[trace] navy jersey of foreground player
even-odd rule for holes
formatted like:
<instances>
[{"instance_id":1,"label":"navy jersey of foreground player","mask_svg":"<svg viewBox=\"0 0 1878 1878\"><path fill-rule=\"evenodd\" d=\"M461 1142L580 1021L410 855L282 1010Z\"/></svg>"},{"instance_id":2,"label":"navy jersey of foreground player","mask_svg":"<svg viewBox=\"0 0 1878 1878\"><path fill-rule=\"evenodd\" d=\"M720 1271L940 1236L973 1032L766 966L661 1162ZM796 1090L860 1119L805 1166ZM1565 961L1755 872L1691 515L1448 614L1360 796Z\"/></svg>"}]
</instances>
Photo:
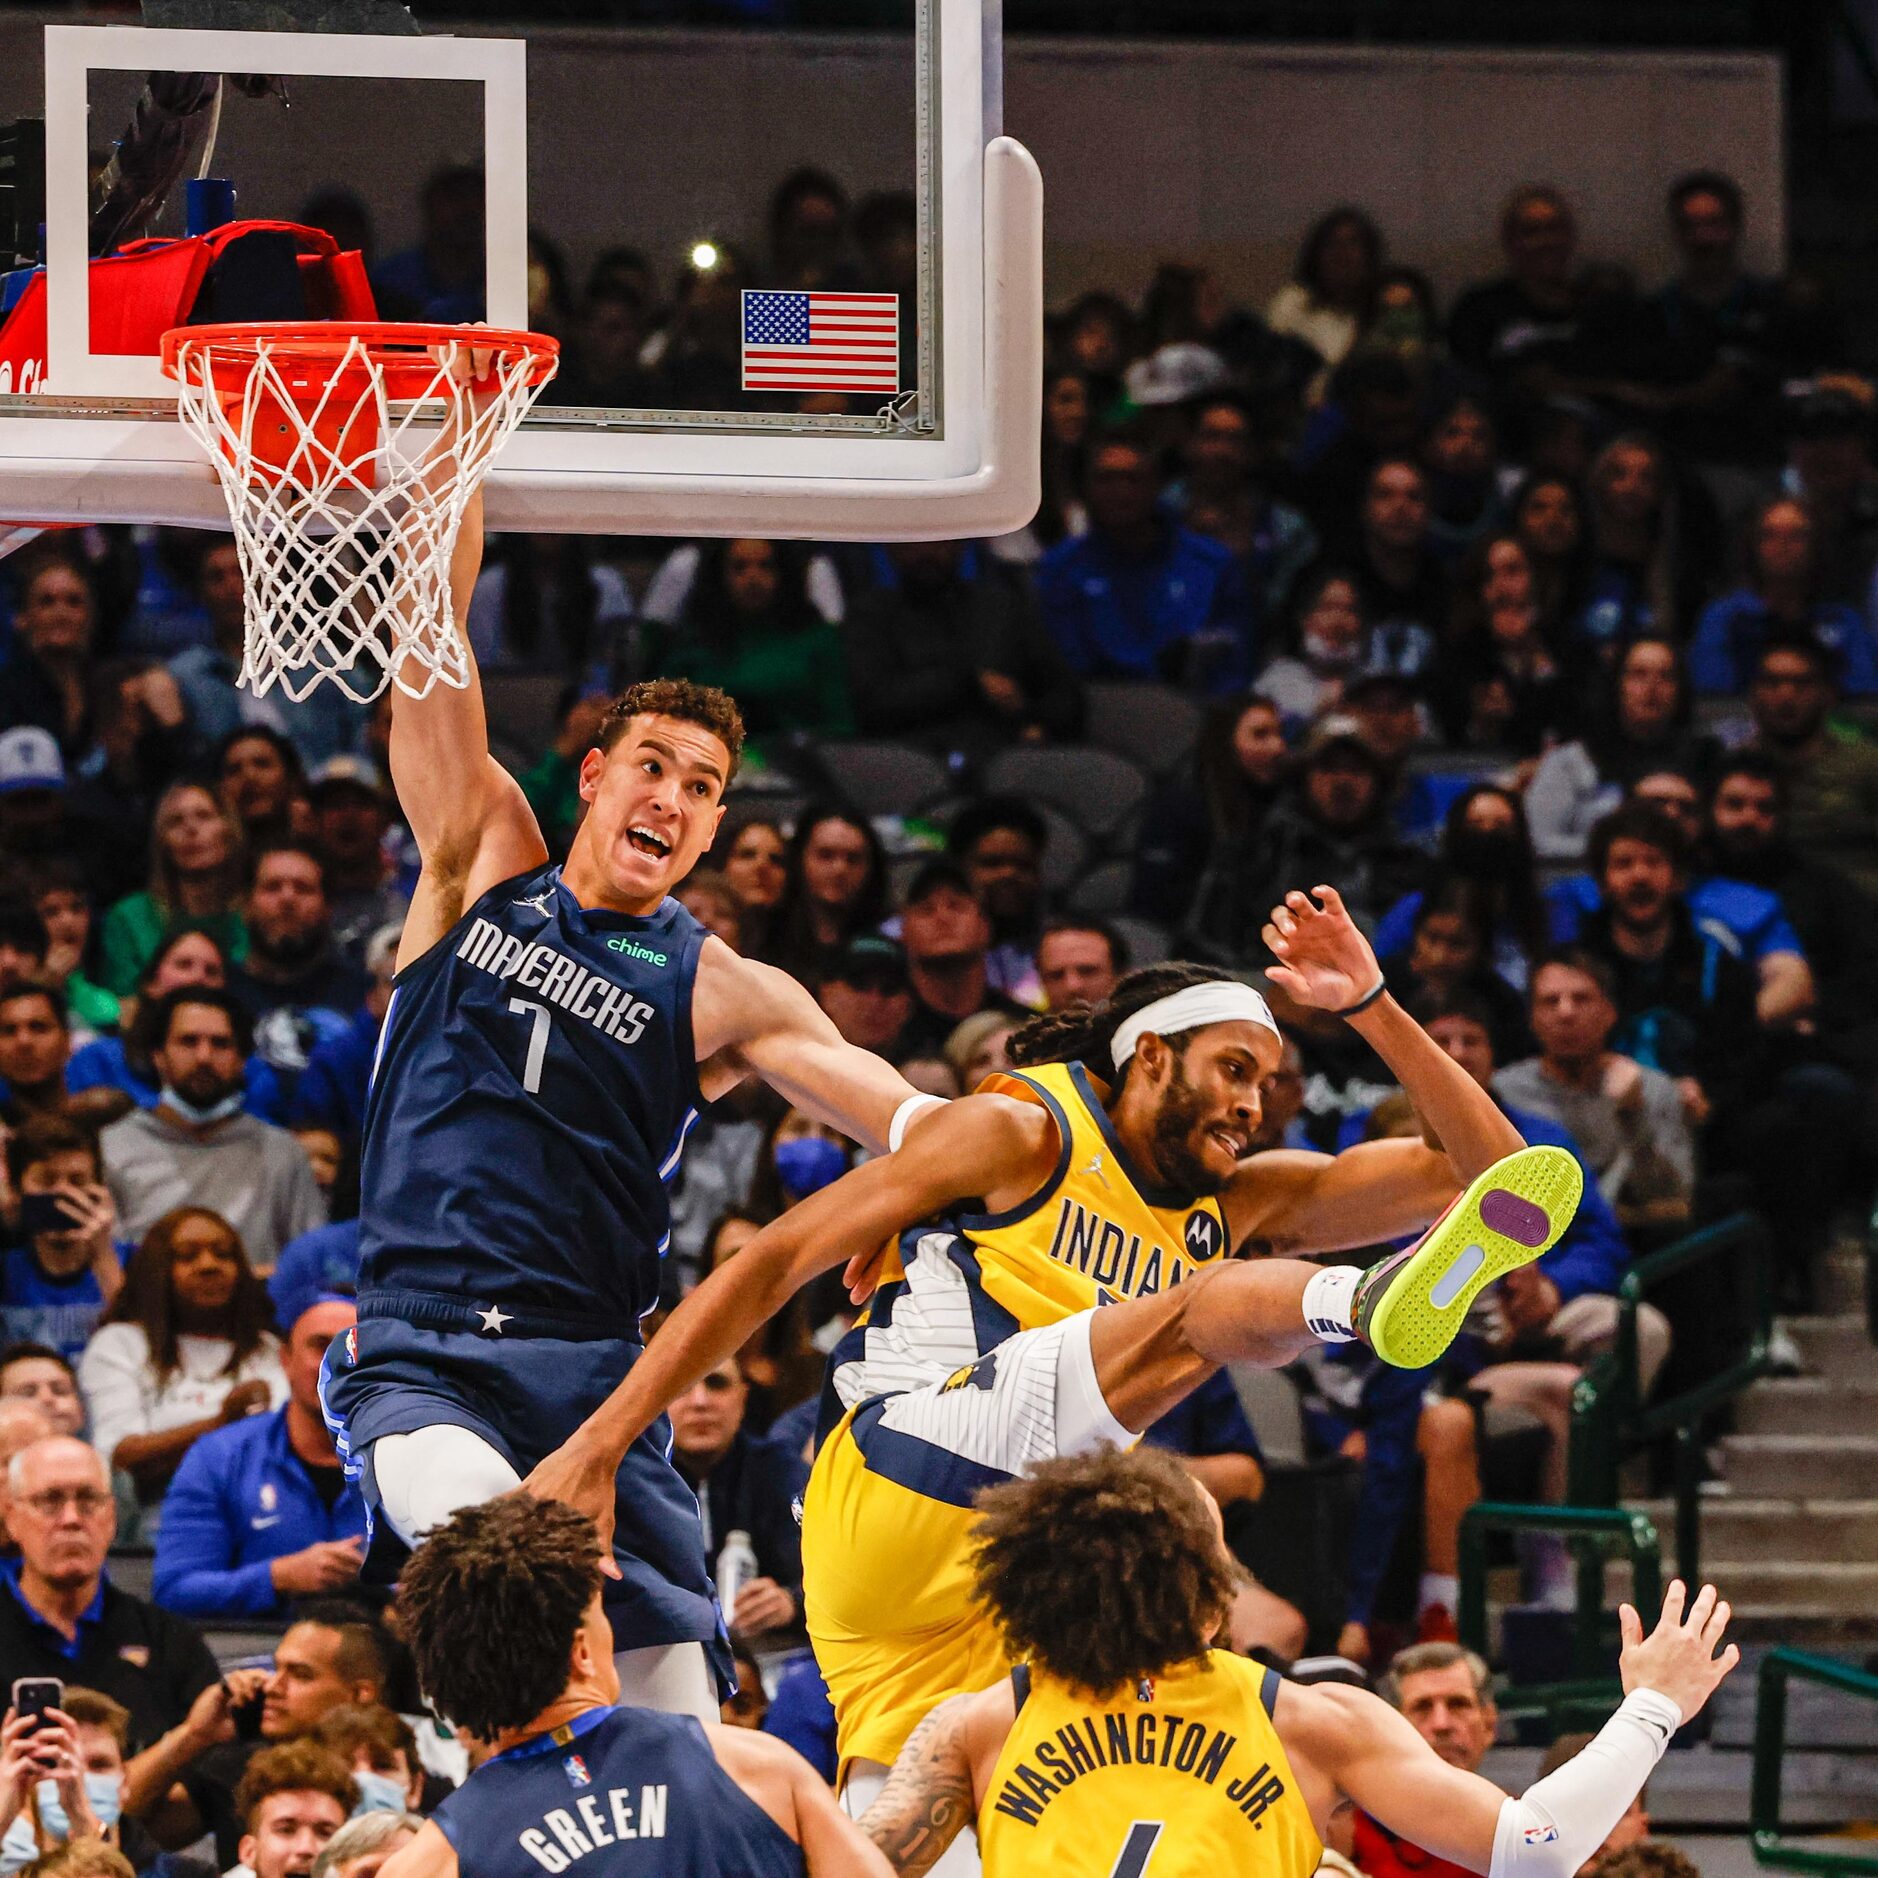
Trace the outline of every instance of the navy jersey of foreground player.
<instances>
[{"instance_id":1,"label":"navy jersey of foreground player","mask_svg":"<svg viewBox=\"0 0 1878 1878\"><path fill-rule=\"evenodd\" d=\"M362 1181L359 1325L328 1352L321 1396L349 1473L359 1478L373 1522L367 1578L395 1580L404 1546L380 1516L372 1443L444 1423L470 1430L524 1477L602 1403L642 1352L638 1320L654 1303L669 1226L666 1186L699 1098L690 998L704 928L670 898L648 918L582 908L547 866L495 886L433 948L398 974L369 1099ZM697 1499L665 1458L670 1429L661 1417L632 1447L619 1470L613 1537L621 1576L606 1591L621 1649L702 1642L726 1687L734 1684L705 1561Z\"/></svg>"},{"instance_id":2,"label":"navy jersey of foreground player","mask_svg":"<svg viewBox=\"0 0 1878 1878\"><path fill-rule=\"evenodd\" d=\"M699 1100L690 1000L704 929L672 898L648 918L580 907L552 865L499 884L472 906L444 939L398 974L368 1101L361 1183L361 1295L425 1293L485 1311L569 1314L595 1335L630 1337L657 1297L660 1258L669 1242L668 1182Z\"/></svg>"},{"instance_id":3,"label":"navy jersey of foreground player","mask_svg":"<svg viewBox=\"0 0 1878 1878\"><path fill-rule=\"evenodd\" d=\"M570 1724L495 1756L444 1802L433 1818L457 1854L459 1878L526 1878L577 1871L665 1878L801 1878L805 1868L801 1848L720 1768L702 1727L689 1717L619 1707L590 1710Z\"/></svg>"}]
</instances>

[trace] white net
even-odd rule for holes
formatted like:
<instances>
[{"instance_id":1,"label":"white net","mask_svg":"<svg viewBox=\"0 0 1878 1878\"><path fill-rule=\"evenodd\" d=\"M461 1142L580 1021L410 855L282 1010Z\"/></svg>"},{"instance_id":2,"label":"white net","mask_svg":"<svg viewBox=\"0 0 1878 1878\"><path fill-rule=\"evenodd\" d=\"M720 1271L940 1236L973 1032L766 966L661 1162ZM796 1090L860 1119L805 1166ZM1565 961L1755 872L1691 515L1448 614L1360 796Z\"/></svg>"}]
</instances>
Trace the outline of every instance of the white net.
<instances>
[{"instance_id":1,"label":"white net","mask_svg":"<svg viewBox=\"0 0 1878 1878\"><path fill-rule=\"evenodd\" d=\"M259 696L276 686L297 702L326 680L360 703L373 701L390 684L421 698L439 681L461 689L468 683L469 663L450 592L450 565L464 510L497 451L525 415L546 377L539 343L499 344L510 336L475 330L429 348L415 341L388 354L384 328L316 355L257 333L183 339L175 358L181 417L209 453L228 501L244 576L247 633L241 682ZM487 376L471 383L464 368L471 346L492 351Z\"/></svg>"}]
</instances>

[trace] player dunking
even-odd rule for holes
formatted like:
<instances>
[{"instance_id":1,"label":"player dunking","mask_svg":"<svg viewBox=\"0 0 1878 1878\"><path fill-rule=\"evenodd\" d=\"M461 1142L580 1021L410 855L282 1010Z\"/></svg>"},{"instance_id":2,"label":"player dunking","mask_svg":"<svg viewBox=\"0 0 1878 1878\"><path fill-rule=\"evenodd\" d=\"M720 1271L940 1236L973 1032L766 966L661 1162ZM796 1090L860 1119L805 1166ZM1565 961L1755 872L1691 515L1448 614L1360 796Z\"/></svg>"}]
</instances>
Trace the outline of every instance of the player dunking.
<instances>
[{"instance_id":1,"label":"player dunking","mask_svg":"<svg viewBox=\"0 0 1878 1878\"><path fill-rule=\"evenodd\" d=\"M946 1692L984 1687L1005 1667L1004 1644L972 1594L966 1535L976 1492L1045 1458L1133 1439L1224 1361L1284 1362L1316 1340L1364 1336L1388 1362L1416 1368L1441 1354L1484 1284L1543 1253L1569 1222L1582 1186L1576 1161L1554 1148L1527 1149L1492 1099L1387 995L1372 951L1330 888L1275 909L1265 935L1281 963L1272 975L1302 1002L1345 1014L1402 1083L1445 1152L1417 1140L1370 1143L1337 1157L1277 1152L1249 1157L1263 1079L1278 1066L1282 1041L1264 1001L1247 986L1203 967L1164 964L1133 973L1096 1009L1040 1019L1011 1039L1011 1060L1030 1067L927 1118L898 1153L864 1166L776 1220L683 1304L608 1406L528 1484L604 1516L617 1456L673 1395L741 1342L810 1275L888 1244L880 1291L832 1363L838 1422L820 1448L804 1507L805 1616L834 1704L850 1802L861 1805L916 1723ZM1235 1249L1325 1250L1384 1242L1424 1226L1467 1183L1466 1191L1418 1245L1369 1270L1229 1257Z\"/></svg>"},{"instance_id":2,"label":"player dunking","mask_svg":"<svg viewBox=\"0 0 1878 1878\"><path fill-rule=\"evenodd\" d=\"M876 1148L890 1144L896 1113L919 1098L885 1062L845 1043L810 995L784 973L738 956L667 896L712 843L744 736L735 704L721 692L670 679L633 687L610 707L578 777L587 812L564 866L554 866L519 786L490 754L480 687L393 698L391 769L424 863L404 933L368 1105L362 1170L360 1322L327 1362L325 1408L372 1511L378 1556L388 1535L408 1546L458 1508L509 1491L594 1410L642 1352L637 1324L654 1302L668 1234L667 1186L698 1108L754 1074L810 1113ZM642 1431L618 1464L610 1608L627 1701L716 1716L710 1664L729 1666L704 1562L697 1498L670 1465L663 1425ZM451 571L456 618L464 618L481 559L480 496L466 515Z\"/></svg>"}]
</instances>

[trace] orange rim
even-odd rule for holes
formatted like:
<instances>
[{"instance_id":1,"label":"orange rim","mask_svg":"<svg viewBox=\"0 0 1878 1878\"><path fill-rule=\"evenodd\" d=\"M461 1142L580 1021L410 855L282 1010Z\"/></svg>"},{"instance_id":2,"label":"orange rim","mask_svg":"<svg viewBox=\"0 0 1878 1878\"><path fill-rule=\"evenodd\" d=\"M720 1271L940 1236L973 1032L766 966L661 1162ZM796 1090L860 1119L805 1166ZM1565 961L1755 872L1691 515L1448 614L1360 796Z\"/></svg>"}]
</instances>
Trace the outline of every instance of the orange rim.
<instances>
[{"instance_id":1,"label":"orange rim","mask_svg":"<svg viewBox=\"0 0 1878 1878\"><path fill-rule=\"evenodd\" d=\"M555 369L560 343L547 335L509 329L431 323L254 321L175 328L162 335L160 364L169 377L180 377L186 355L206 351L212 367L242 373L264 355L307 371L292 388L317 400L336 378L361 379L367 367L352 351L356 342L364 347L365 359L382 375L387 396L405 401L423 396L435 384L437 368L431 349L460 344L528 362L528 383L539 384Z\"/></svg>"}]
</instances>

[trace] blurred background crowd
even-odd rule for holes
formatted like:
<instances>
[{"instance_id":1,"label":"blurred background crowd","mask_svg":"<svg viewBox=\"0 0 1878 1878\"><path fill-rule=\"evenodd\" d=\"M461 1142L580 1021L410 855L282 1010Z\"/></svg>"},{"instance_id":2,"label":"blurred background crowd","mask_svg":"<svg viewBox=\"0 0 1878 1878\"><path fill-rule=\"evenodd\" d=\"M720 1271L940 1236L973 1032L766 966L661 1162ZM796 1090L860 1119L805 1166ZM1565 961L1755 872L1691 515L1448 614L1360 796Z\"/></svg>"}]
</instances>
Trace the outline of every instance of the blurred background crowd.
<instances>
[{"instance_id":1,"label":"blurred background crowd","mask_svg":"<svg viewBox=\"0 0 1878 1878\"><path fill-rule=\"evenodd\" d=\"M679 896L724 942L798 975L842 1031L939 1095L971 1091L1029 1013L1102 998L1129 967L1176 955L1259 972L1263 918L1287 889L1332 883L1375 944L1394 990L1533 1138L1569 1145L1587 1165L1587 1202L1558 1252L1506 1284L1438 1372L1384 1372L1356 1346L1319 1351L1276 1390L1224 1374L1154 1431L1216 1494L1249 1573L1237 1640L1289 1660L1311 1647L1373 1667L1444 1753L1476 1766L1494 1734L1484 1665L1454 1645L1461 1516L1482 1494L1547 1503L1568 1496L1574 1390L1623 1334L1645 1397L1721 1374L1755 1330L1748 1292L1671 1283L1626 1317L1618 1301L1633 1262L1742 1211L1769 1225L1749 1280L1805 1320L1846 1223L1868 1212L1878 1043L1878 401L1813 284L1747 272L1738 255L1752 205L1725 173L1693 171L1663 201L1677 269L1640 281L1578 247L1574 202L1540 182L1505 202L1501 269L1447 301L1360 205L1325 205L1268 305L1234 305L1205 271L1170 259L1131 295L1088 294L1051 318L1042 411L1043 506L1028 529L999 539L885 546L497 535L468 620L497 744L562 852L583 810L574 779L607 697L635 677L678 673L734 692L754 738L715 849ZM267 1878L370 1859L465 1763L356 1585L365 1525L316 1400L320 1357L352 1324L359 1131L415 856L386 773L387 709L240 691L241 565L227 537L102 524L51 535L0 565L0 1343L0 1457L31 1448L8 1482L0 1666L78 1684L75 1807L117 1808L139 1867L195 1844ZM822 1363L853 1311L833 1283L812 1285L673 1410L676 1458L698 1489L747 1664L733 1716L778 1727L832 1771L832 1717L802 1644L796 1523ZM547 231L534 236L534 321L565 341L560 403L709 406L735 386L737 257L667 276L625 247L573 281ZM704 1112L675 1185L668 1302L856 1160L857 1148L758 1090ZM764 285L906 285L914 256L913 205L804 170L774 191ZM1420 1125L1379 1064L1341 1023L1276 1003L1292 1041L1264 1096L1263 1147L1327 1149ZM387 316L474 317L482 272L480 176L451 170L424 185L424 241L380 257L357 204L329 192L303 213L368 253ZM1522 1547L1523 1597L1538 1612L1570 1602L1564 1547L1543 1535ZM39 1851L33 1832L0 1845L0 1873ZM1803 1354L1778 1331L1767 1362L1797 1368ZM28 1781L0 1742L1 1788Z\"/></svg>"}]
</instances>

